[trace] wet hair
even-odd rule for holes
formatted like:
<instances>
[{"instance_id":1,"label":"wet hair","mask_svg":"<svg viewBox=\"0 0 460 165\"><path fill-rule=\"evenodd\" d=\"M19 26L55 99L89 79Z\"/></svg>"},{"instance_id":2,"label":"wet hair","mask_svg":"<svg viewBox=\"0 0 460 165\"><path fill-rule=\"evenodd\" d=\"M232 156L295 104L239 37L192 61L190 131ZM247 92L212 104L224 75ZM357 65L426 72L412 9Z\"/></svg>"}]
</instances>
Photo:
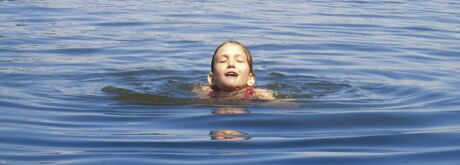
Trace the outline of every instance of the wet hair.
<instances>
[{"instance_id":1,"label":"wet hair","mask_svg":"<svg viewBox=\"0 0 460 165\"><path fill-rule=\"evenodd\" d=\"M248 63L249 64L250 72L251 73L255 76L254 72L253 71L253 65L252 56L249 50L246 46L239 42L237 41L232 40L224 42L218 46L214 52L213 57L212 55L211 67L211 71L214 72L214 63L216 54L221 47L227 44L235 44L241 46L246 54Z\"/></svg>"}]
</instances>

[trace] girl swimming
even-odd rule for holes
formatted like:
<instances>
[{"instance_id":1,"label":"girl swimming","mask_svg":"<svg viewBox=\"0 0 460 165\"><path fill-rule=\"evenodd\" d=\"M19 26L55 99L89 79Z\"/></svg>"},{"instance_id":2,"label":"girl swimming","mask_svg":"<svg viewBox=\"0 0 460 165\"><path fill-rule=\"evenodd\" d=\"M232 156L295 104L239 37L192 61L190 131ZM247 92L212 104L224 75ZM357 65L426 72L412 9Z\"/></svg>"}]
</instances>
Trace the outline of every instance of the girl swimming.
<instances>
[{"instance_id":1,"label":"girl swimming","mask_svg":"<svg viewBox=\"0 0 460 165\"><path fill-rule=\"evenodd\" d=\"M272 91L264 89L255 88L256 76L253 71L253 62L251 54L247 47L236 41L226 41L217 47L213 55L211 63L211 72L208 73L208 80L209 86L204 86L194 89L194 93L198 94L202 98L236 98L243 99L248 98L274 100L274 95Z\"/></svg>"}]
</instances>

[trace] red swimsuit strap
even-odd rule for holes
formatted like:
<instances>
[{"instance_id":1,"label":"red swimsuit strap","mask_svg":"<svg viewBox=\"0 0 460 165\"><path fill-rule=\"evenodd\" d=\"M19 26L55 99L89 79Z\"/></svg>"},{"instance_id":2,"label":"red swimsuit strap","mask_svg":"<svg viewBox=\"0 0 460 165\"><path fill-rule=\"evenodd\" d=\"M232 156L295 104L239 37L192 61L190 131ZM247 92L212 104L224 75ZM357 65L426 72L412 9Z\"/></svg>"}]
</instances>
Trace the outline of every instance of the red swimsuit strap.
<instances>
[{"instance_id":1,"label":"red swimsuit strap","mask_svg":"<svg viewBox=\"0 0 460 165\"><path fill-rule=\"evenodd\" d=\"M246 98L253 97L254 96L256 92L254 87L247 87L245 92L245 96Z\"/></svg>"}]
</instances>

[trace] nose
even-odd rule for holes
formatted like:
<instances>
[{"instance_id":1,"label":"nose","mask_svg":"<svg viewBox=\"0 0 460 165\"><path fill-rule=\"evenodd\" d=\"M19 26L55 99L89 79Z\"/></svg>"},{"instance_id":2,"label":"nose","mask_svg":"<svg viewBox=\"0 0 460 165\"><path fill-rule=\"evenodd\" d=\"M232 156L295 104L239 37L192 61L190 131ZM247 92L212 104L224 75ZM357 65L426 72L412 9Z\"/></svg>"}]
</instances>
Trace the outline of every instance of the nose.
<instances>
[{"instance_id":1,"label":"nose","mask_svg":"<svg viewBox=\"0 0 460 165\"><path fill-rule=\"evenodd\" d=\"M228 64L227 68L235 68L235 64L234 60L228 60Z\"/></svg>"}]
</instances>

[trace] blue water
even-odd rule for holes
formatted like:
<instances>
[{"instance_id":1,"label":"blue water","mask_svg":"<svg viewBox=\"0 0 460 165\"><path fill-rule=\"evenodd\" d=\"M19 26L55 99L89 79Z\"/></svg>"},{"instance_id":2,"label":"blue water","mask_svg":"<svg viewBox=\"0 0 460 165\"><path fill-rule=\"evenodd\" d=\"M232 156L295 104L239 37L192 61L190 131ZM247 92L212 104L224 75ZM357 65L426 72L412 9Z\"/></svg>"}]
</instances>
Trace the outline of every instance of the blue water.
<instances>
[{"instance_id":1,"label":"blue water","mask_svg":"<svg viewBox=\"0 0 460 165\"><path fill-rule=\"evenodd\" d=\"M170 1L31 1L0 1L0 164L251 164L458 164L460 160L460 40L460 3L454 0L324 1ZM211 56L217 45L226 40L237 40L247 45L253 54L258 87L277 91L277 102L204 100L196 98L190 90L206 83L206 76L210 69Z\"/></svg>"}]
</instances>

